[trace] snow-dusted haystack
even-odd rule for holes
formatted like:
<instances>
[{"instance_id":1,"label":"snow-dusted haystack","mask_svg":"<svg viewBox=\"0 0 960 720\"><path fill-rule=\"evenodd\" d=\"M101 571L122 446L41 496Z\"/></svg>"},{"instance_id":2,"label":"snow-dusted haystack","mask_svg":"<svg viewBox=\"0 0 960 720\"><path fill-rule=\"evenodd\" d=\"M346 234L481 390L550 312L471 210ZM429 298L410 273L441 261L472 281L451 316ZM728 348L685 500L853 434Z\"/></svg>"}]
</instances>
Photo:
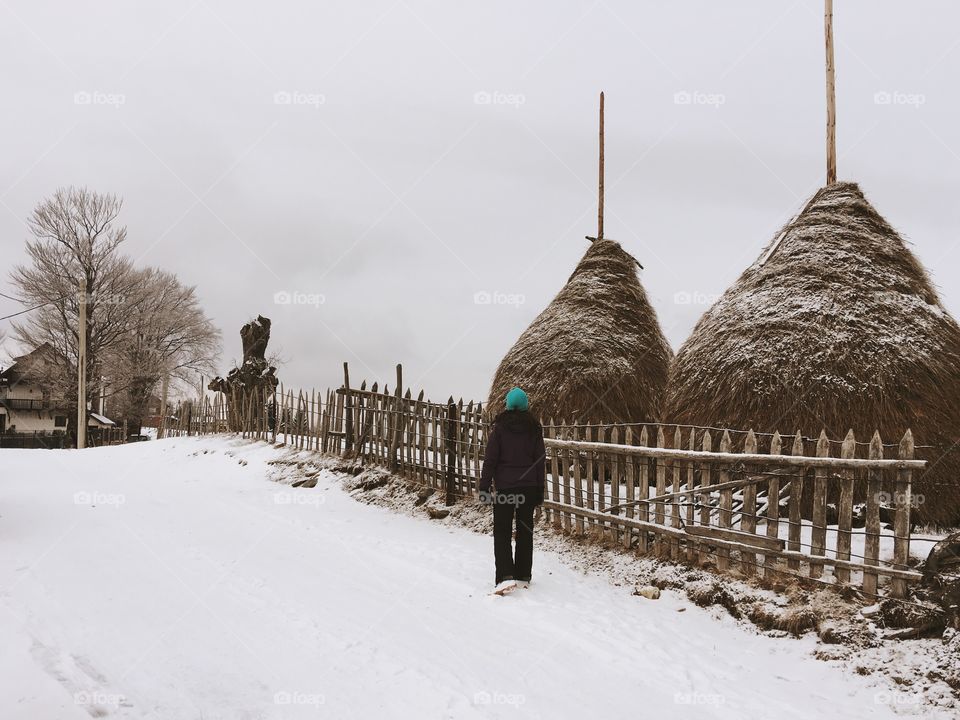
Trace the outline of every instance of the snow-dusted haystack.
<instances>
[{"instance_id":1,"label":"snow-dusted haystack","mask_svg":"<svg viewBox=\"0 0 960 720\"><path fill-rule=\"evenodd\" d=\"M621 422L655 420L659 413L672 354L660 328L655 313L637 276L637 261L615 241L603 239L593 242L561 291L524 332L502 360L492 381L488 409L494 415L503 409L505 393L513 386L521 386L530 396L531 410L545 420Z\"/></svg>"},{"instance_id":2,"label":"snow-dusted haystack","mask_svg":"<svg viewBox=\"0 0 960 720\"><path fill-rule=\"evenodd\" d=\"M915 479L914 492L925 496L914 516L943 523L960 520L960 451L952 447L960 437L960 327L942 305L924 268L892 227L881 217L853 182L825 186L702 318L678 353L672 368L664 415L668 422L814 434L824 427L836 439L853 427L859 441L868 441L877 428L886 443L896 443L910 427L918 445L917 456L931 461L925 476Z\"/></svg>"}]
</instances>

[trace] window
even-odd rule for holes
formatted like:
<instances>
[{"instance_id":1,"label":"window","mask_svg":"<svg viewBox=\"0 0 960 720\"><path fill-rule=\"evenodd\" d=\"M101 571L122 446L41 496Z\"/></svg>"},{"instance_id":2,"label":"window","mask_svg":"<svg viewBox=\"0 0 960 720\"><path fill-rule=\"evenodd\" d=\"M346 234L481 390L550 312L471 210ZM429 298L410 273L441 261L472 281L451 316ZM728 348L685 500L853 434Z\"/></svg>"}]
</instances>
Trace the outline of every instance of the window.
<instances>
[{"instance_id":1,"label":"window","mask_svg":"<svg viewBox=\"0 0 960 720\"><path fill-rule=\"evenodd\" d=\"M54 417L54 423L55 427L66 427L67 421L66 416L58 415Z\"/></svg>"}]
</instances>

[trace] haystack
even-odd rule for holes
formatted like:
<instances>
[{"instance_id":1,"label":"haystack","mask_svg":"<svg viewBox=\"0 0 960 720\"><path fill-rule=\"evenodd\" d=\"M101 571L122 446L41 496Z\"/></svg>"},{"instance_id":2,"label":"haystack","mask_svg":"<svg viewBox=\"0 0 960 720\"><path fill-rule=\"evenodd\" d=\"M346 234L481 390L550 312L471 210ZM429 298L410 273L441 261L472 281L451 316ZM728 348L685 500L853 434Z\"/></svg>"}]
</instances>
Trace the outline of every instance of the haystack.
<instances>
[{"instance_id":1,"label":"haystack","mask_svg":"<svg viewBox=\"0 0 960 720\"><path fill-rule=\"evenodd\" d=\"M838 183L820 189L801 213L778 234L757 260L703 316L673 362L664 415L668 422L812 434L824 427L832 438L842 438L850 427L862 443L878 428L885 443L896 443L910 427L918 445L917 456L931 463L912 488L924 496L914 517L944 524L960 520L960 453L955 445L960 437L960 327L943 306L925 270L897 232L879 215L855 183Z\"/></svg>"},{"instance_id":2,"label":"haystack","mask_svg":"<svg viewBox=\"0 0 960 720\"><path fill-rule=\"evenodd\" d=\"M614 240L594 240L559 294L522 334L500 363L493 379L488 407L491 417L503 409L504 395L513 386L521 386L530 397L532 411L543 420L597 422L653 421L659 414L672 354L637 274L637 261Z\"/></svg>"}]
</instances>

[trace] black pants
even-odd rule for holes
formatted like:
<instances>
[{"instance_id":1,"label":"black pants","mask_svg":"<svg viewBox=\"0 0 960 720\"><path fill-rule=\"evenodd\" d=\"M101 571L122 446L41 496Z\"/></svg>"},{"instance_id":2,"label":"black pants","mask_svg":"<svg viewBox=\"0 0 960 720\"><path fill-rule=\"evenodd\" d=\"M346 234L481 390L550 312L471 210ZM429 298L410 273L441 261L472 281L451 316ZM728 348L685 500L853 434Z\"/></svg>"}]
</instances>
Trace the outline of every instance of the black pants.
<instances>
[{"instance_id":1,"label":"black pants","mask_svg":"<svg viewBox=\"0 0 960 720\"><path fill-rule=\"evenodd\" d=\"M530 580L532 571L534 507L541 494L534 488L519 488L495 493L493 509L494 517L494 543L496 567L496 582L499 583L508 577L518 580ZM515 556L511 544L515 517L516 521L516 545Z\"/></svg>"}]
</instances>

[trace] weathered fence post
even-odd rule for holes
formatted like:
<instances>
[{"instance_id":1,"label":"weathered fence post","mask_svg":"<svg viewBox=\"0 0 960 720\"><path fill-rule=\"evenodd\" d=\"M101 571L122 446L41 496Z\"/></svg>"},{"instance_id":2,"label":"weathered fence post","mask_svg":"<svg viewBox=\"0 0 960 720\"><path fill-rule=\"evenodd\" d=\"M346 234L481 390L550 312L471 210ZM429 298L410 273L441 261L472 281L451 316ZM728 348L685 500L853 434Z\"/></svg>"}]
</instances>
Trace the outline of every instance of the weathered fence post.
<instances>
[{"instance_id":1,"label":"weathered fence post","mask_svg":"<svg viewBox=\"0 0 960 720\"><path fill-rule=\"evenodd\" d=\"M768 538L779 539L779 518L780 484L779 477L773 476L768 482L766 517L766 534ZM764 579L770 581L775 578L777 565L777 558L771 554L764 554ZM779 432L775 431L771 441L769 453L772 456L780 455L782 450L782 440Z\"/></svg>"},{"instance_id":2,"label":"weathered fence post","mask_svg":"<svg viewBox=\"0 0 960 720\"><path fill-rule=\"evenodd\" d=\"M446 415L445 440L446 449L445 458L445 504L449 506L455 504L456 460L457 417L458 411L452 396L448 399Z\"/></svg>"},{"instance_id":3,"label":"weathered fence post","mask_svg":"<svg viewBox=\"0 0 960 720\"><path fill-rule=\"evenodd\" d=\"M826 521L827 499L827 468L818 466L815 470L813 497L811 543L810 552L812 556L824 556L826 551ZM825 429L822 429L817 443L816 454L818 458L825 458L830 456L829 441ZM825 564L811 560L809 569L811 578L821 578Z\"/></svg>"},{"instance_id":4,"label":"weathered fence post","mask_svg":"<svg viewBox=\"0 0 960 720\"><path fill-rule=\"evenodd\" d=\"M844 469L842 473L838 511L838 523L836 557L840 560L849 561L851 556L853 500L855 478L853 469ZM856 442L854 432L850 428L843 442L841 450L841 459L854 459L856 451ZM850 583L850 572L848 568L834 567L834 575L839 583Z\"/></svg>"},{"instance_id":5,"label":"weathered fence post","mask_svg":"<svg viewBox=\"0 0 960 720\"><path fill-rule=\"evenodd\" d=\"M865 541L864 546L864 564L874 566L879 565L880 527L880 496L882 489L882 470L871 468L868 472L866 495ZM868 596L877 596L878 575L864 570L862 585L864 594ZM869 448L869 460L879 460L883 458L883 446L881 437L877 429L871 440Z\"/></svg>"},{"instance_id":6,"label":"weathered fence post","mask_svg":"<svg viewBox=\"0 0 960 720\"><path fill-rule=\"evenodd\" d=\"M742 502L740 526L740 531L755 534L757 525L756 506L757 485L751 483L744 486L742 496ZM756 574L757 554L741 551L741 570L745 576L752 576ZM754 430L750 429L745 439L743 453L748 454L757 454L758 444Z\"/></svg>"},{"instance_id":7,"label":"weathered fence post","mask_svg":"<svg viewBox=\"0 0 960 720\"><path fill-rule=\"evenodd\" d=\"M894 529L894 567L899 570L908 570L908 565L910 538L910 515L912 502L911 489L912 471L907 467L898 472L895 487L894 502L895 506ZM899 447L899 460L912 460L914 456L914 443L912 432L909 428L901 440ZM895 577L891 580L891 596L897 598L903 598L907 596L907 580Z\"/></svg>"},{"instance_id":8,"label":"weathered fence post","mask_svg":"<svg viewBox=\"0 0 960 720\"><path fill-rule=\"evenodd\" d=\"M354 431L353 424L352 401L349 378L348 362L343 362L344 378L344 399L345 433L343 454L347 455L351 452L353 444L353 435Z\"/></svg>"},{"instance_id":9,"label":"weathered fence post","mask_svg":"<svg viewBox=\"0 0 960 720\"><path fill-rule=\"evenodd\" d=\"M398 467L398 463L397 453L401 422L400 416L402 397L402 364L396 365L396 384L394 393L395 397L392 413L388 409L389 417L389 436L388 440L389 452L389 460L387 464L389 469L394 470Z\"/></svg>"},{"instance_id":10,"label":"weathered fence post","mask_svg":"<svg viewBox=\"0 0 960 720\"><path fill-rule=\"evenodd\" d=\"M802 466L795 470L795 474L790 481L790 492L788 510L788 549L795 552L799 552L801 548L801 507L806 468ZM791 454L795 456L802 456L804 452L803 436L798 428L793 442ZM800 569L800 560L790 558L787 563L788 569L795 570Z\"/></svg>"}]
</instances>

